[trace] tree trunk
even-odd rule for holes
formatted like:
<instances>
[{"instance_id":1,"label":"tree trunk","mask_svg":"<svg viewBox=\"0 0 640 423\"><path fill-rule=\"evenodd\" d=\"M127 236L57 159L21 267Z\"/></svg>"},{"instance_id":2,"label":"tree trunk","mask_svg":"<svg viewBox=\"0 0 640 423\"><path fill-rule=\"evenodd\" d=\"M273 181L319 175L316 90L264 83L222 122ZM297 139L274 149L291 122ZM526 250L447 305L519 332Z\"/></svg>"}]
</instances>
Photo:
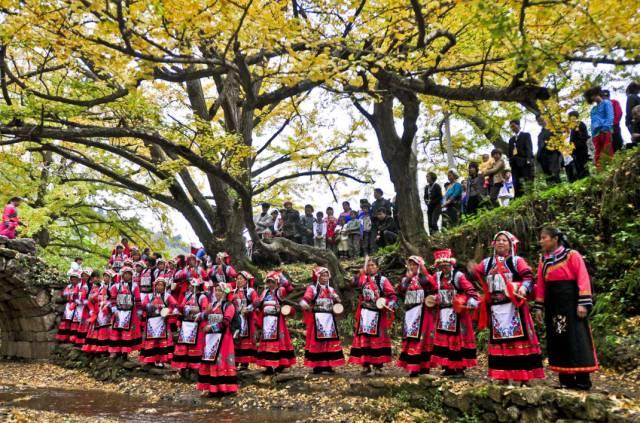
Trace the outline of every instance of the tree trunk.
<instances>
[{"instance_id":1,"label":"tree trunk","mask_svg":"<svg viewBox=\"0 0 640 423\"><path fill-rule=\"evenodd\" d=\"M401 236L409 251L423 250L426 246L427 235L425 230L417 179L417 159L413 146L414 137L417 131L417 121L419 114L419 101L415 95L404 93L397 95L403 106L403 132L401 137L396 130L393 109L394 96L390 94L385 95L380 101L374 104L374 110L372 114L365 112L376 133L383 160L387 166L396 194L396 203Z\"/></svg>"}]
</instances>

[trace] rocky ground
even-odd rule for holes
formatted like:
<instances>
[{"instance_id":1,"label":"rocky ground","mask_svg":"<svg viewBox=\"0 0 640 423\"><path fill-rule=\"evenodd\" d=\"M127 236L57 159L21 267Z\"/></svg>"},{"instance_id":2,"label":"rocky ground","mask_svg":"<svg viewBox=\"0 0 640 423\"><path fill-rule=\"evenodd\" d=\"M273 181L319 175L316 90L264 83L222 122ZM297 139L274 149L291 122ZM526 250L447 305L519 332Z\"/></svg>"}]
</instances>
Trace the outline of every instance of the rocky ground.
<instances>
[{"instance_id":1,"label":"rocky ground","mask_svg":"<svg viewBox=\"0 0 640 423\"><path fill-rule=\"evenodd\" d=\"M157 423L172 415L178 420L200 416L199 421L217 421L242 422L258 418L262 421L333 421L337 422L416 421L483 421L544 421L567 418L589 421L640 421L638 375L633 373L622 375L604 370L594 376L595 391L588 394L556 389L553 375L529 388L490 385L484 375L486 363L469 372L466 379L452 381L438 376L439 372L410 380L398 369L391 367L380 376L361 376L358 368L347 366L334 375L322 376L311 375L307 369L297 367L277 376L264 376L257 368L241 374L241 394L219 399L202 398L192 384L172 371L142 367L133 362L115 363L107 359L84 361L84 357L67 350L65 366L75 365L82 368L73 369L46 362L0 362L0 417L10 421L70 421L86 421L89 415L95 421L152 421ZM105 381L97 381L95 376L108 375ZM113 372L116 381L109 381Z\"/></svg>"}]
</instances>

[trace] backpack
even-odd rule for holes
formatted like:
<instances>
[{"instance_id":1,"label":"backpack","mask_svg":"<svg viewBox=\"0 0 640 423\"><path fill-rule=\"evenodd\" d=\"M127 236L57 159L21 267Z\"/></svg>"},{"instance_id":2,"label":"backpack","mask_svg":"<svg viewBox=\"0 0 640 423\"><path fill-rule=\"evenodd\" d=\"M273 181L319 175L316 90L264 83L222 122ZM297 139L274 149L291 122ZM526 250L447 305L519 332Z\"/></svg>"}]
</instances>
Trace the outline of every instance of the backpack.
<instances>
[{"instance_id":1,"label":"backpack","mask_svg":"<svg viewBox=\"0 0 640 423\"><path fill-rule=\"evenodd\" d=\"M230 323L230 330L233 336L235 337L237 333L239 333L241 329L241 321L240 312L239 308L234 305L234 311L235 309L234 315ZM225 313L226 309L230 302L226 301L225 302L223 306L223 313Z\"/></svg>"}]
</instances>

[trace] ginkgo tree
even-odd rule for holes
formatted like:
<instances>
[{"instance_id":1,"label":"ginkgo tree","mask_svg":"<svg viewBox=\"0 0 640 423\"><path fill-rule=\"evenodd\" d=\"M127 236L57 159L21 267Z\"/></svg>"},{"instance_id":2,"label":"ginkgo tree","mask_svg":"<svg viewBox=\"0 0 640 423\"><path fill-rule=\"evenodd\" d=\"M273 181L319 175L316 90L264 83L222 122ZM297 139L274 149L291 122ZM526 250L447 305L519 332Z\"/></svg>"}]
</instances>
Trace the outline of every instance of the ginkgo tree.
<instances>
[{"instance_id":1,"label":"ginkgo tree","mask_svg":"<svg viewBox=\"0 0 640 423\"><path fill-rule=\"evenodd\" d=\"M348 69L326 84L331 90L347 95L375 131L382 155L396 190L401 232L408 245L424 246L426 236L417 185L417 161L414 145L421 116L433 116L428 112L433 106L454 112L460 107L470 108L479 107L477 103L498 102L518 103L531 111L554 112L551 119L557 128L563 127L559 120L565 110L558 106L558 80L571 81L571 67L577 63L614 64L613 73L623 67L640 63L640 40L638 8L635 1L608 2L544 0L493 1L479 0L460 1L382 0L364 0L352 2L297 1L299 14L322 24L316 26L321 33L346 34L343 44L349 56L336 56L335 66ZM491 121L472 114L475 127ZM495 135L495 125L491 135L494 144L501 144ZM584 87L579 83L574 86L575 91Z\"/></svg>"},{"instance_id":2,"label":"ginkgo tree","mask_svg":"<svg viewBox=\"0 0 640 423\"><path fill-rule=\"evenodd\" d=\"M237 258L242 257L242 229L246 226L256 243L269 252L287 248L290 254L301 254L339 269L336 258L328 251L299 247L281 238L266 246L256 237L252 217L254 198L267 199L274 189L303 177L348 178L363 182L368 179L354 170L354 158L363 154L352 146L359 138L357 129L324 137L309 137L314 118L303 113L308 92L341 69L331 69L329 58L335 51L332 40L309 38L307 25L290 13L285 4L260 1L106 1L2 1L0 81L4 101L0 108L0 132L5 136L4 145L26 143L30 152L50 153L102 175L100 181L90 177L92 183L121 186L180 211L210 253L224 249Z\"/></svg>"},{"instance_id":3,"label":"ginkgo tree","mask_svg":"<svg viewBox=\"0 0 640 423\"><path fill-rule=\"evenodd\" d=\"M247 228L257 246L271 252L279 250L327 263L335 270L340 268L331 252L295 245L283 238L266 245L256 235L252 217L254 203L305 177L348 178L363 182L370 180L357 166L362 125L328 136L314 136L317 115L309 111L317 97L308 93L317 87L349 98L374 129L396 190L401 230L408 244L422 244L425 237L416 178L417 163L411 149L423 102L464 102L507 101L537 108L537 101L551 98L546 79L572 61L636 63L638 17L633 15L633 1L624 0L613 9L587 1L501 1L337 0L278 2L259 0L102 1L78 0L0 0L0 94L0 133L6 146L25 142L31 152L51 153L101 175L100 184L116 184L181 212L209 251L227 249L234 257L241 257L243 227ZM396 130L396 121L402 122L402 134Z\"/></svg>"},{"instance_id":4,"label":"ginkgo tree","mask_svg":"<svg viewBox=\"0 0 640 423\"><path fill-rule=\"evenodd\" d=\"M140 247L149 247L156 251L164 251L163 238L155 236L151 229L141 223L141 212L154 217L166 227L168 210L161 204L143 196L136 196L128 189L114 185L92 184L90 177L100 178L100 176L70 161L56 157L51 153L29 153L25 145L14 145L0 148L0 176L3 188L3 199L16 196L26 199L20 208L19 214L26 225L19 227L20 236L33 236L47 262L65 271L69 268L70 261L79 256L83 256L85 265L96 268L103 265L110 252L114 242L124 235Z\"/></svg>"}]
</instances>

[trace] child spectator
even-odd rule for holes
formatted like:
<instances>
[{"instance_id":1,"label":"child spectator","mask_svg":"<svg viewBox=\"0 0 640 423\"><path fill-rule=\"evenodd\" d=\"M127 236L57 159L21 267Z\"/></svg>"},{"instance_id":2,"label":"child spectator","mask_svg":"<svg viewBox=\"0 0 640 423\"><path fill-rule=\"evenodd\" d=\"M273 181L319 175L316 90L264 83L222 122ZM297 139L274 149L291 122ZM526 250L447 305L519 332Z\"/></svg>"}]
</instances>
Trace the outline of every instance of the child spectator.
<instances>
[{"instance_id":1,"label":"child spectator","mask_svg":"<svg viewBox=\"0 0 640 423\"><path fill-rule=\"evenodd\" d=\"M338 223L338 219L334 215L334 211L332 207L328 207L326 210L327 215L324 220L326 224L326 247L336 253L337 247L337 241L336 239L337 233L336 231Z\"/></svg>"},{"instance_id":2,"label":"child spectator","mask_svg":"<svg viewBox=\"0 0 640 423\"><path fill-rule=\"evenodd\" d=\"M491 169L496 162L490 154L483 154L481 163L479 163L479 175L485 175L487 170ZM488 176L484 176L483 184L483 188L488 191L490 184L490 176L486 175Z\"/></svg>"},{"instance_id":3,"label":"child spectator","mask_svg":"<svg viewBox=\"0 0 640 423\"><path fill-rule=\"evenodd\" d=\"M340 216L338 220L338 224L335 229L337 242L338 258L344 258L348 257L348 235L346 231L345 224L345 220L343 216Z\"/></svg>"},{"instance_id":4,"label":"child spectator","mask_svg":"<svg viewBox=\"0 0 640 423\"><path fill-rule=\"evenodd\" d=\"M375 248L375 238L372 234L372 220L370 212L370 206L368 202L361 202L361 210L358 214L358 218L361 223L361 237L362 241L361 250L363 255L367 255L372 254Z\"/></svg>"},{"instance_id":5,"label":"child spectator","mask_svg":"<svg viewBox=\"0 0 640 423\"><path fill-rule=\"evenodd\" d=\"M350 220L344 225L343 231L347 233L348 239L348 256L352 259L358 256L360 251L360 244L361 238L360 229L360 221L357 217L357 213L355 210L351 210L350 215Z\"/></svg>"},{"instance_id":6,"label":"child spectator","mask_svg":"<svg viewBox=\"0 0 640 423\"><path fill-rule=\"evenodd\" d=\"M503 173L504 180L499 192L498 197L498 202L501 207L508 206L510 202L514 197L515 193L514 188L511 172L510 170L505 170Z\"/></svg>"},{"instance_id":7,"label":"child spectator","mask_svg":"<svg viewBox=\"0 0 640 423\"><path fill-rule=\"evenodd\" d=\"M324 220L324 216L323 212L319 211L316 214L316 218L313 224L314 244L315 247L325 249L326 247L327 225L326 221Z\"/></svg>"}]
</instances>

